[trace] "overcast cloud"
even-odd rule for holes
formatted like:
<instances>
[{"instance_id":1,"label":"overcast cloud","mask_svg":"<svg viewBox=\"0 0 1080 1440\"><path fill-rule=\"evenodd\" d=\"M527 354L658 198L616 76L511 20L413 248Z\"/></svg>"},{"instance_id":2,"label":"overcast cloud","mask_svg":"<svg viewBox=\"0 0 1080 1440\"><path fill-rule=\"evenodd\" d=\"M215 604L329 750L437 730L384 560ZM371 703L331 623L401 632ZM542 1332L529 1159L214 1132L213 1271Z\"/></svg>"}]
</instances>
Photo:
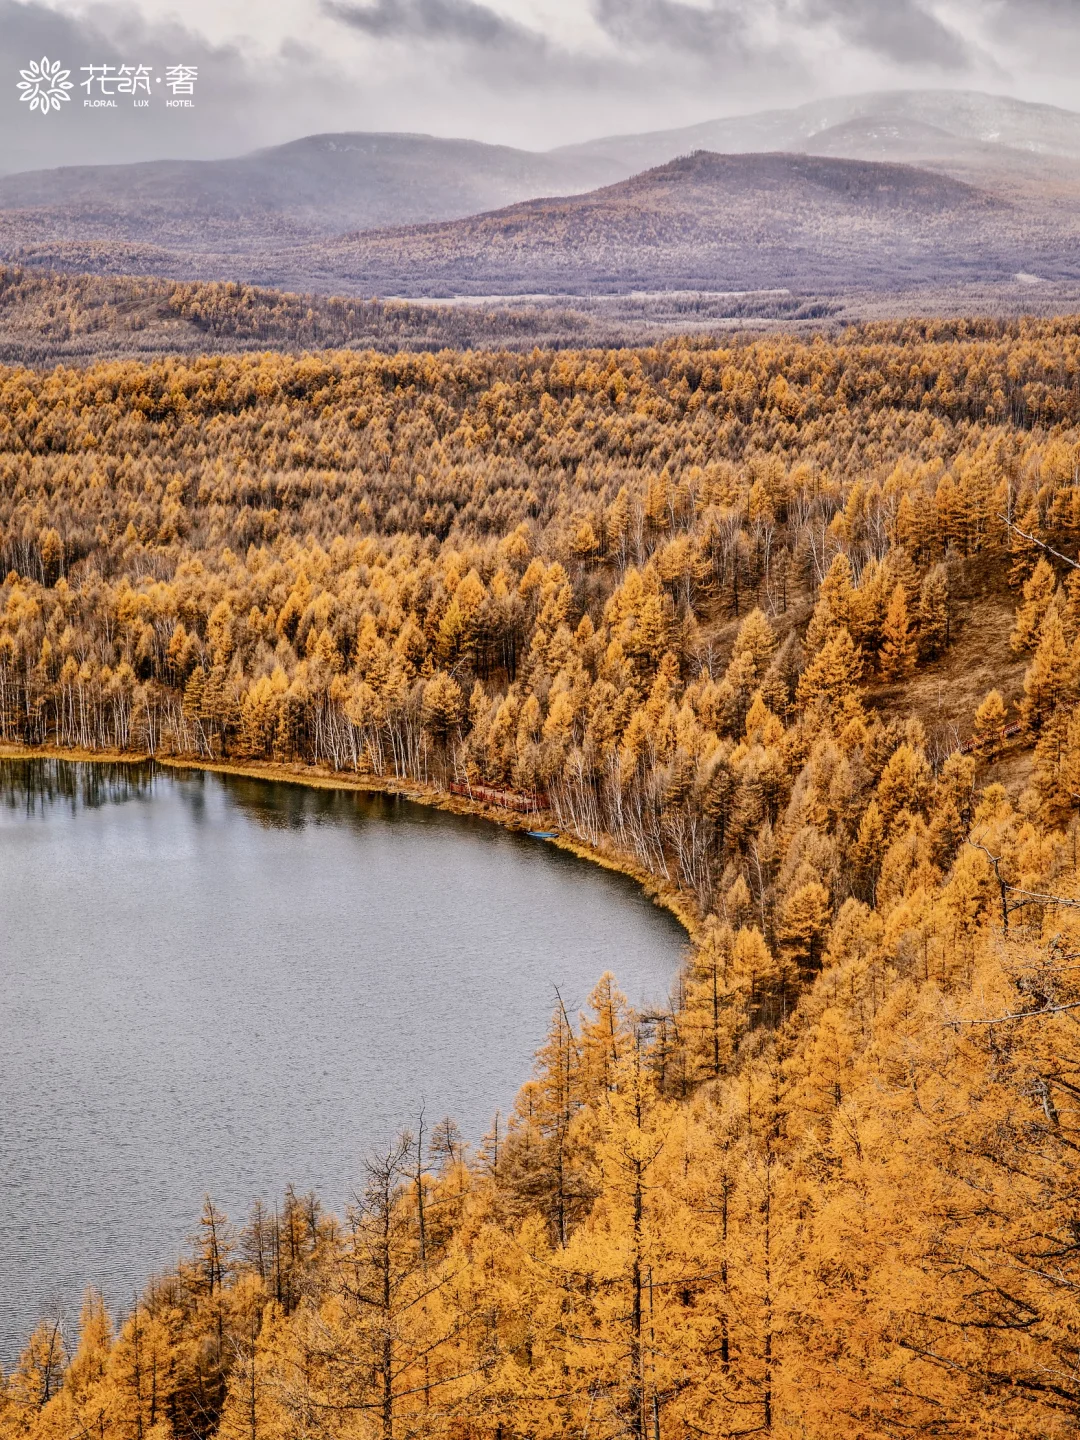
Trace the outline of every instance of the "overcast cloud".
<instances>
[{"instance_id":1,"label":"overcast cloud","mask_svg":"<svg viewBox=\"0 0 1080 1440\"><path fill-rule=\"evenodd\" d=\"M539 148L601 134L658 129L836 94L872 89L936 86L991 90L1080 109L1080 0L489 0L186 0L182 6L159 0L84 5L72 0L0 0L0 171L44 165L232 154L318 130L421 130ZM101 64L148 64L157 75L169 63L199 66L194 107L166 110L158 83L148 108L87 109L79 67ZM44 55L69 67L77 88L60 113L34 114L18 98L19 70Z\"/></svg>"}]
</instances>

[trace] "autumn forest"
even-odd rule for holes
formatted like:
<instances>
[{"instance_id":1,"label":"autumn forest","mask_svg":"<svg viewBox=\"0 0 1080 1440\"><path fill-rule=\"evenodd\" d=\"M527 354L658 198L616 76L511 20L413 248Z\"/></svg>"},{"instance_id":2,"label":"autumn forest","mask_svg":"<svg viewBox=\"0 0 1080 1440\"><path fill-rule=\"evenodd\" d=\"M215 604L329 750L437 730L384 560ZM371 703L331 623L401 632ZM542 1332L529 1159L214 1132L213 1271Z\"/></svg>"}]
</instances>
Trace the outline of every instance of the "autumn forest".
<instances>
[{"instance_id":1,"label":"autumn forest","mask_svg":"<svg viewBox=\"0 0 1080 1440\"><path fill-rule=\"evenodd\" d=\"M0 732L4 753L130 754L406 787L427 799L501 793L492 816L520 824L520 811L657 887L689 925L693 953L665 1009L635 1013L605 975L580 1016L557 1007L531 1077L485 1137L461 1137L451 1120L402 1134L368 1162L345 1214L290 1190L228 1218L208 1199L185 1258L115 1315L92 1291L71 1334L44 1320L0 1388L0 1440L617 1440L736 1436L1065 1440L1080 1424L1080 321L874 324L817 336L679 340L627 350L241 353L0 370Z\"/></svg>"}]
</instances>

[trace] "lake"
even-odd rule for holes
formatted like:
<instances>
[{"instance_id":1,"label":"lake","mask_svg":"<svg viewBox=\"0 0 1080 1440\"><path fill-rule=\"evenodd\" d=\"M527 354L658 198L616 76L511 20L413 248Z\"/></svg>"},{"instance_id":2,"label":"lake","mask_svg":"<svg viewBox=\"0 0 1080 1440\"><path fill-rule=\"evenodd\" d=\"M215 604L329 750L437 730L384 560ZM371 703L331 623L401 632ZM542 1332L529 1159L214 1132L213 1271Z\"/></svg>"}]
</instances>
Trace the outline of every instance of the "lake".
<instances>
[{"instance_id":1,"label":"lake","mask_svg":"<svg viewBox=\"0 0 1080 1440\"><path fill-rule=\"evenodd\" d=\"M555 1003L555 986L573 1013L606 969L635 1004L663 999L687 950L686 932L632 882L535 839L392 797L153 767L0 761L0 1363L8 1367L35 1322L61 1306L72 1338L83 1287L97 1284L114 1307L124 1308L153 1272L175 1264L208 1193L237 1221L258 1197L272 1204L290 1183L341 1212L359 1178L362 1156L425 1113L428 1126L447 1114L477 1143L528 1075Z\"/></svg>"}]
</instances>

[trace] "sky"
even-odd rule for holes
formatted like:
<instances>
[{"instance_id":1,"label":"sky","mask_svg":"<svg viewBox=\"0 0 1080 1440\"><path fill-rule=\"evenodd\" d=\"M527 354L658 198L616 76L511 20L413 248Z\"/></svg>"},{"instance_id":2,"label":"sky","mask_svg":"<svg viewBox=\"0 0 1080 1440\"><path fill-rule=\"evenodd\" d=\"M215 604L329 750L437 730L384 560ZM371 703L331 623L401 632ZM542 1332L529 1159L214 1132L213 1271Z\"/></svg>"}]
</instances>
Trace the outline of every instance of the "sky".
<instances>
[{"instance_id":1,"label":"sky","mask_svg":"<svg viewBox=\"0 0 1080 1440\"><path fill-rule=\"evenodd\" d=\"M182 0L130 0L90 4L75 0L0 0L0 173L43 166L231 155L316 132L362 130L423 132L540 149L600 135L660 129L833 95L885 88L941 87L982 90L1080 109L1080 0ZM20 102L19 79L30 63L46 58L69 70L70 98L45 112ZM130 95L92 106L84 102L109 96L114 82L83 66L145 66L150 102L138 107ZM197 68L189 103L169 105L167 66Z\"/></svg>"}]
</instances>

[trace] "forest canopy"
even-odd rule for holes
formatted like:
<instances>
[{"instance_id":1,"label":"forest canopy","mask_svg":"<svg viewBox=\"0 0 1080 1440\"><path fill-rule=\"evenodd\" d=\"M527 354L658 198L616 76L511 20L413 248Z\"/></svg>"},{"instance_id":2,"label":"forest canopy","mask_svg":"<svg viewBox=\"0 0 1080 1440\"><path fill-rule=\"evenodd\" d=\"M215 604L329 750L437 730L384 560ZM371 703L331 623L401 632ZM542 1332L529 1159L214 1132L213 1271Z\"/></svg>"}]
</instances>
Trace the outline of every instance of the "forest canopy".
<instances>
[{"instance_id":1,"label":"forest canopy","mask_svg":"<svg viewBox=\"0 0 1080 1440\"><path fill-rule=\"evenodd\" d=\"M0 1393L2 1437L499 1437L720 1435L1066 1437L1080 1420L1079 936L1076 813L1080 797L1080 324L1071 320L870 325L838 336L608 351L250 354L0 372L0 736L8 745L306 766L431 786L497 787L545 807L557 828L678 888L694 917L694 955L663 1014L635 1015L605 976L581 1018L559 1011L509 1119L469 1146L449 1121L371 1158L350 1212L336 1219L295 1194L231 1226L208 1201L191 1254L120 1317L89 1295L77 1339L44 1322ZM965 673L984 651L998 683L972 695Z\"/></svg>"},{"instance_id":2,"label":"forest canopy","mask_svg":"<svg viewBox=\"0 0 1080 1440\"><path fill-rule=\"evenodd\" d=\"M0 265L0 360L38 365L169 354L347 347L391 353L477 347L531 351L537 345L557 348L640 344L693 327L728 328L784 322L814 323L842 311L840 301L771 290L735 295L688 292L472 298L466 301L378 300L284 291L235 282L174 281L143 276L54 272L27 265Z\"/></svg>"}]
</instances>

